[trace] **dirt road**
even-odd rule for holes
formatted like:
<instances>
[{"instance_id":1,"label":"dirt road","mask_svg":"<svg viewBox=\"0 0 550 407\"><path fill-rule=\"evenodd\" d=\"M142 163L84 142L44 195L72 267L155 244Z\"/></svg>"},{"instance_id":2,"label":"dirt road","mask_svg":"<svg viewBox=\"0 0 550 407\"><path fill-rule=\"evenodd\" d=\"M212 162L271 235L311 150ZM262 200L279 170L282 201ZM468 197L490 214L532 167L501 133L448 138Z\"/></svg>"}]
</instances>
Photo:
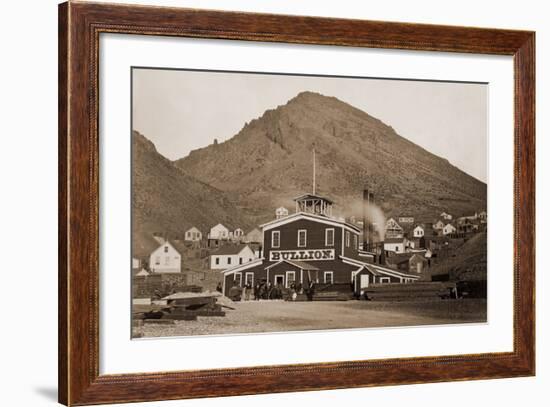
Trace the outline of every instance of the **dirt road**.
<instances>
[{"instance_id":1,"label":"dirt road","mask_svg":"<svg viewBox=\"0 0 550 407\"><path fill-rule=\"evenodd\" d=\"M308 330L382 327L447 324L451 323L486 322L486 302L482 300L442 300L427 302L401 302L393 303L358 301L336 302L313 302L255 301L235 303L235 310L226 310L226 317L199 317L197 321L176 321L174 325L164 325L148 324L134 328L134 335L147 337L232 334L241 333L294 331Z\"/></svg>"}]
</instances>

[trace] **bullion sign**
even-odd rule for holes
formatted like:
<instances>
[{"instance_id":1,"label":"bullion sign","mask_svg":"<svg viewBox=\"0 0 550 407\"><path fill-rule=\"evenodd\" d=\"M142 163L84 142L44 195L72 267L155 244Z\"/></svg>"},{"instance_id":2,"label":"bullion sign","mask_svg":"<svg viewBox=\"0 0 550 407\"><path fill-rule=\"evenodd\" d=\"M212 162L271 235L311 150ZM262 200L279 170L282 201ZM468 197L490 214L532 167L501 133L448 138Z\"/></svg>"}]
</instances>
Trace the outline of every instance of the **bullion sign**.
<instances>
[{"instance_id":1,"label":"bullion sign","mask_svg":"<svg viewBox=\"0 0 550 407\"><path fill-rule=\"evenodd\" d=\"M335 249L312 249L310 250L286 250L270 251L270 261L293 260L315 261L318 260L335 260Z\"/></svg>"}]
</instances>

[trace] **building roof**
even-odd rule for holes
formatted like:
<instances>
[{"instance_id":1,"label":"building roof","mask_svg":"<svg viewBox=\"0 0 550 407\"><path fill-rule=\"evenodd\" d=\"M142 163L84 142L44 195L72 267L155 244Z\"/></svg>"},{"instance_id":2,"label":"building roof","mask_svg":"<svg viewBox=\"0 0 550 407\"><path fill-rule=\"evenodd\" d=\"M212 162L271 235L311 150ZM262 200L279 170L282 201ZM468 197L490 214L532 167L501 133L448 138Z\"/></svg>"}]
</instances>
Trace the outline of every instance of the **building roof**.
<instances>
[{"instance_id":1,"label":"building roof","mask_svg":"<svg viewBox=\"0 0 550 407\"><path fill-rule=\"evenodd\" d=\"M294 201L299 201L311 199L319 199L324 200L332 204L334 202L328 198L317 195L311 194L305 194L294 198Z\"/></svg>"},{"instance_id":2,"label":"building roof","mask_svg":"<svg viewBox=\"0 0 550 407\"><path fill-rule=\"evenodd\" d=\"M362 261L342 256L340 257L344 263L361 267L361 268L356 271L361 271L362 267L366 269L370 272L375 275L381 275L379 274L395 276L403 278L408 278L418 280L420 276L404 273L400 271L379 265L371 263L367 263Z\"/></svg>"},{"instance_id":3,"label":"building roof","mask_svg":"<svg viewBox=\"0 0 550 407\"><path fill-rule=\"evenodd\" d=\"M210 230L218 226L222 226L224 228L228 230L233 229L230 227L228 227L221 223L218 223L216 224L211 227L210 227L209 231Z\"/></svg>"},{"instance_id":4,"label":"building roof","mask_svg":"<svg viewBox=\"0 0 550 407\"><path fill-rule=\"evenodd\" d=\"M291 260L281 260L281 261L274 263L270 265L265 268L267 270L282 263L286 263L294 266L303 270L319 270L318 268L308 263L303 261Z\"/></svg>"},{"instance_id":5,"label":"building roof","mask_svg":"<svg viewBox=\"0 0 550 407\"><path fill-rule=\"evenodd\" d=\"M424 257L421 252L411 252L407 253L404 253L398 254L391 256L386 257L386 261L387 263L396 265L401 264L405 262L409 262L411 258L415 256L419 256L423 259L425 258Z\"/></svg>"},{"instance_id":6,"label":"building roof","mask_svg":"<svg viewBox=\"0 0 550 407\"><path fill-rule=\"evenodd\" d=\"M356 226L343 221L338 220L334 218L308 213L302 212L298 212L285 217L280 219L276 219L259 226L267 230L278 225L282 225L293 222L295 220L304 219L308 219L322 223L339 226L342 226L353 231L355 233L360 233L361 229Z\"/></svg>"},{"instance_id":7,"label":"building roof","mask_svg":"<svg viewBox=\"0 0 550 407\"><path fill-rule=\"evenodd\" d=\"M384 240L384 243L403 243L405 239L402 237L400 238L388 238Z\"/></svg>"},{"instance_id":8,"label":"building roof","mask_svg":"<svg viewBox=\"0 0 550 407\"><path fill-rule=\"evenodd\" d=\"M262 265L262 264L264 260L263 258L257 258L250 262L249 262L242 264L236 265L227 269L223 270L222 272L224 276L228 275L233 274L237 272L245 270Z\"/></svg>"},{"instance_id":9,"label":"building roof","mask_svg":"<svg viewBox=\"0 0 550 407\"><path fill-rule=\"evenodd\" d=\"M394 265L400 264L404 262L408 262L409 261L411 257L413 257L414 253L400 253L402 254L398 254L386 257L386 262L390 264L396 264Z\"/></svg>"},{"instance_id":10,"label":"building roof","mask_svg":"<svg viewBox=\"0 0 550 407\"><path fill-rule=\"evenodd\" d=\"M319 270L318 268L308 263L303 261L289 260L288 259L288 263L292 264L296 266L301 269L306 270Z\"/></svg>"},{"instance_id":11,"label":"building roof","mask_svg":"<svg viewBox=\"0 0 550 407\"><path fill-rule=\"evenodd\" d=\"M249 246L249 244L237 244L235 245L226 245L222 246L211 254L214 255L232 255L239 254L246 247L248 247L253 251Z\"/></svg>"},{"instance_id":12,"label":"building roof","mask_svg":"<svg viewBox=\"0 0 550 407\"><path fill-rule=\"evenodd\" d=\"M187 249L186 243L182 240L170 240L165 243L167 243L171 244L178 253L183 256L184 253Z\"/></svg>"},{"instance_id":13,"label":"building roof","mask_svg":"<svg viewBox=\"0 0 550 407\"><path fill-rule=\"evenodd\" d=\"M132 257L140 259L149 258L150 254L159 247L159 243L149 234L145 233L141 233L132 237Z\"/></svg>"}]
</instances>

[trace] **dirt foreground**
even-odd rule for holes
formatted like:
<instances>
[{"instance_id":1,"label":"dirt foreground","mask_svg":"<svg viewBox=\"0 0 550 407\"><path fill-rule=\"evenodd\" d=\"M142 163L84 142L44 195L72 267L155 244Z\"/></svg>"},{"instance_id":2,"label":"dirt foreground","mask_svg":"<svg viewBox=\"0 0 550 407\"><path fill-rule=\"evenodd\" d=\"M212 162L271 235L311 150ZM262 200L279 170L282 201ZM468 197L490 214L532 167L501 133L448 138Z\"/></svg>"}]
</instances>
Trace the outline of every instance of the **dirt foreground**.
<instances>
[{"instance_id":1,"label":"dirt foreground","mask_svg":"<svg viewBox=\"0 0 550 407\"><path fill-rule=\"evenodd\" d=\"M486 322L486 300L445 300L418 302L378 302L358 301L336 302L307 302L259 301L239 302L234 304L235 310L225 309L226 317L200 317L195 321L177 321L172 325L148 324L139 324L133 328L134 337L153 337L232 334L262 332L300 331L307 330L386 327Z\"/></svg>"}]
</instances>

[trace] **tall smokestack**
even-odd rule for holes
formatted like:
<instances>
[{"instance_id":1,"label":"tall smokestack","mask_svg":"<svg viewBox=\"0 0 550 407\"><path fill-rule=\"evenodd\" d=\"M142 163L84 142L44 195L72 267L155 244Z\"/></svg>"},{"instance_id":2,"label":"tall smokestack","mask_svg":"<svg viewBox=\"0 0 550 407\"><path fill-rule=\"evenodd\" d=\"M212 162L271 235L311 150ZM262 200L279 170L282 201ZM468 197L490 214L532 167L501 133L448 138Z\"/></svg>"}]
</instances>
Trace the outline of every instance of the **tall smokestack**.
<instances>
[{"instance_id":1,"label":"tall smokestack","mask_svg":"<svg viewBox=\"0 0 550 407\"><path fill-rule=\"evenodd\" d=\"M363 207L362 205L363 213L363 250L368 250L370 243L369 229L370 221L368 214L369 208L369 201L370 195L368 189L364 189L363 194Z\"/></svg>"},{"instance_id":2,"label":"tall smokestack","mask_svg":"<svg viewBox=\"0 0 550 407\"><path fill-rule=\"evenodd\" d=\"M374 243L374 218L373 207L375 204L374 197L374 193L370 192L368 197L369 209L369 218L368 235L369 243L372 247Z\"/></svg>"},{"instance_id":3,"label":"tall smokestack","mask_svg":"<svg viewBox=\"0 0 550 407\"><path fill-rule=\"evenodd\" d=\"M373 214L372 205L374 205L374 194L367 189L364 189L363 194L363 250L372 250L372 246L374 242L373 233L374 233L373 222L372 218Z\"/></svg>"}]
</instances>

